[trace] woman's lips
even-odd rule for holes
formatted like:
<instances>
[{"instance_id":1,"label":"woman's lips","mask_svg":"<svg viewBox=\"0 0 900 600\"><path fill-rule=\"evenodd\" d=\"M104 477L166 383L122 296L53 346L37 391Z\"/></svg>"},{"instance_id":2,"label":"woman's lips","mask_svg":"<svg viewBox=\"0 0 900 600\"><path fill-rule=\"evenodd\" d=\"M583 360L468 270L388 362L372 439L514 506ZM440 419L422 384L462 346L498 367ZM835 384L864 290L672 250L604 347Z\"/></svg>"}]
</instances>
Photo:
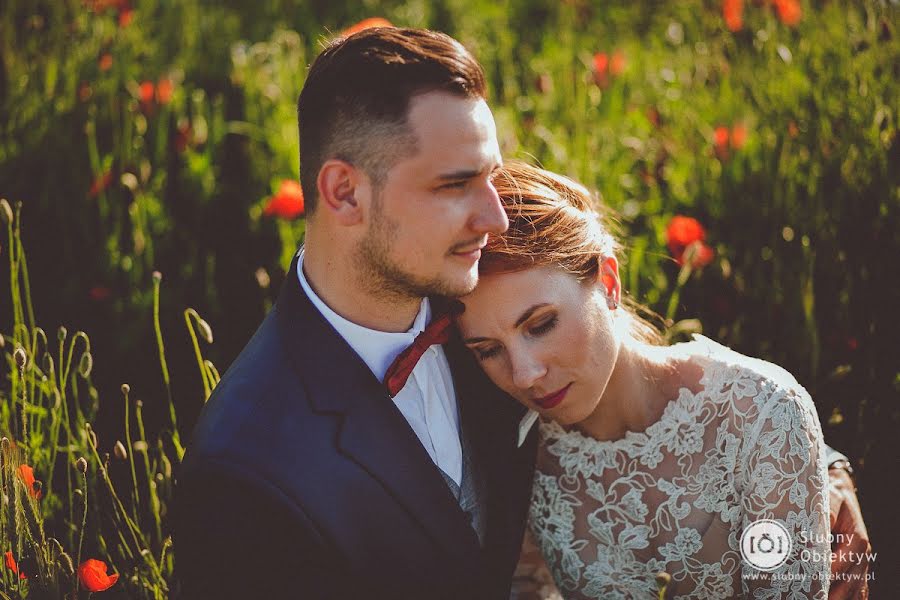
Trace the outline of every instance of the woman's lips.
<instances>
[{"instance_id":1,"label":"woman's lips","mask_svg":"<svg viewBox=\"0 0 900 600\"><path fill-rule=\"evenodd\" d=\"M535 403L542 409L547 410L554 408L562 402L572 384L571 383L558 391L539 399L535 399Z\"/></svg>"}]
</instances>

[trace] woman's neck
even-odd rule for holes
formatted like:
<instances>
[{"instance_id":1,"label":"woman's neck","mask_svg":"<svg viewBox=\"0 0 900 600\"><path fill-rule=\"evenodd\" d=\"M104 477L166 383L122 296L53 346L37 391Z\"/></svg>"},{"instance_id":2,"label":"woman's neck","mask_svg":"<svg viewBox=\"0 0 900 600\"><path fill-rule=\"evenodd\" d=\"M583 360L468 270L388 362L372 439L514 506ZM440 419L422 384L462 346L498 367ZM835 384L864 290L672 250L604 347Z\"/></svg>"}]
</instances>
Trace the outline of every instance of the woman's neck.
<instances>
[{"instance_id":1,"label":"woman's neck","mask_svg":"<svg viewBox=\"0 0 900 600\"><path fill-rule=\"evenodd\" d=\"M584 420L575 425L580 431L598 440L615 440L623 438L627 432L641 432L658 420L669 401L677 395L677 371L668 359L665 347L654 347L629 340L621 344L615 365L609 381L594 411Z\"/></svg>"}]
</instances>

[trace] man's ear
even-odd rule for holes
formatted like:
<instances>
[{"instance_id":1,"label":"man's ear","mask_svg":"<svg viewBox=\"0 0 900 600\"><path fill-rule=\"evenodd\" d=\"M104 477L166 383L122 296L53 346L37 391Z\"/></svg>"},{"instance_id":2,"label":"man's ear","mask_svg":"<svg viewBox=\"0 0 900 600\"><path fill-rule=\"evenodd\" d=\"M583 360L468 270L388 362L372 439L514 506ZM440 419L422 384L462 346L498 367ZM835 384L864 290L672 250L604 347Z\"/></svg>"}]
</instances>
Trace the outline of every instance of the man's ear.
<instances>
[{"instance_id":1,"label":"man's ear","mask_svg":"<svg viewBox=\"0 0 900 600\"><path fill-rule=\"evenodd\" d=\"M319 172L317 180L317 187L319 196L317 210L322 210L331 214L338 224L350 226L360 223L363 217L363 208L360 200L368 188L368 180L360 170L348 162L338 159L329 159L324 163Z\"/></svg>"},{"instance_id":2,"label":"man's ear","mask_svg":"<svg viewBox=\"0 0 900 600\"><path fill-rule=\"evenodd\" d=\"M598 258L599 265L598 268L598 282L601 283L608 298L614 300L616 304L620 304L621 292L621 287L618 269L618 263L615 257L610 256L608 257L602 257Z\"/></svg>"}]
</instances>

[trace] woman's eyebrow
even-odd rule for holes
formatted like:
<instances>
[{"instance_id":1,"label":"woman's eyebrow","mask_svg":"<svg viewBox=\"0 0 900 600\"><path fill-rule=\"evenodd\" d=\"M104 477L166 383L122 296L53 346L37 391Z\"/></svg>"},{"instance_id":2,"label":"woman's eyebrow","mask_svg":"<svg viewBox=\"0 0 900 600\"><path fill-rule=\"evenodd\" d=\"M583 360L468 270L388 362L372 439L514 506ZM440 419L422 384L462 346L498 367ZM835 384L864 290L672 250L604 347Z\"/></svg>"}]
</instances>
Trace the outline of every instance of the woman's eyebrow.
<instances>
[{"instance_id":1,"label":"woman's eyebrow","mask_svg":"<svg viewBox=\"0 0 900 600\"><path fill-rule=\"evenodd\" d=\"M535 311L551 305L548 303L538 303L525 310L515 323L513 327L518 327L532 316ZM491 340L490 338L482 337L472 337L464 340L464 344L473 344Z\"/></svg>"},{"instance_id":2,"label":"woman's eyebrow","mask_svg":"<svg viewBox=\"0 0 900 600\"><path fill-rule=\"evenodd\" d=\"M517 320L514 325L514 327L518 327L530 318L534 312L542 308L551 305L548 303L539 303L532 306L522 313L522 314Z\"/></svg>"}]
</instances>

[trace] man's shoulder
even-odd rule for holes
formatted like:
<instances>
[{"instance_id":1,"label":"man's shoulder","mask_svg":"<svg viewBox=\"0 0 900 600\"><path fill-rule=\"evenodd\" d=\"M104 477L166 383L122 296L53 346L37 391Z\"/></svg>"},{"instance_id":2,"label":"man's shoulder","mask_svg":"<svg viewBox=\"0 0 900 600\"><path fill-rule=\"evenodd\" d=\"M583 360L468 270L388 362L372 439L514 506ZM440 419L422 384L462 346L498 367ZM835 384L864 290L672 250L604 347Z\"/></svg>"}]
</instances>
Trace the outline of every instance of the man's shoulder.
<instances>
[{"instance_id":1,"label":"man's shoulder","mask_svg":"<svg viewBox=\"0 0 900 600\"><path fill-rule=\"evenodd\" d=\"M300 376L293 367L286 352L273 310L265 319L242 351L227 370L203 408L193 431L185 459L185 470L202 461L254 461L262 454L277 450L277 446L283 441L278 434L289 422L305 419L310 411Z\"/></svg>"}]
</instances>

